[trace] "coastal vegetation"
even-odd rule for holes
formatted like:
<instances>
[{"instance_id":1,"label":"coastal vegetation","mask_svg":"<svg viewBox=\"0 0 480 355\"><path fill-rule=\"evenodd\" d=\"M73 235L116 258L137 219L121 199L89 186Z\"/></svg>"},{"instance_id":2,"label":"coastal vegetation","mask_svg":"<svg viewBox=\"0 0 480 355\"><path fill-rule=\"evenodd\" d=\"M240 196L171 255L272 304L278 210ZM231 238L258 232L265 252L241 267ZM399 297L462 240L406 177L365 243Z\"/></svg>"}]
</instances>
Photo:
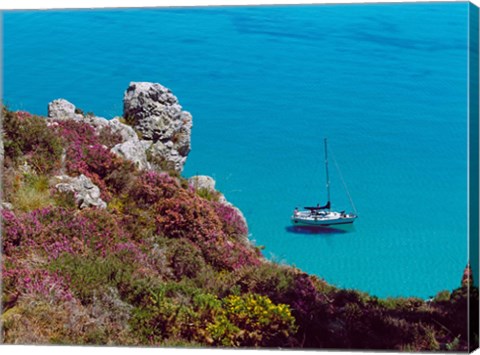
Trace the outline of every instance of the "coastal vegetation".
<instances>
[{"instance_id":1,"label":"coastal vegetation","mask_svg":"<svg viewBox=\"0 0 480 355\"><path fill-rule=\"evenodd\" d=\"M202 188L197 189L176 171L143 169L110 151L122 138L108 127L96 128L82 121L45 119L25 112L14 112L2 107L4 149L2 183L2 334L4 343L23 344L66 344L242 347L356 349L383 349L409 351L471 351L478 342L478 318L473 316L469 327L467 314L478 315L478 290L467 276L456 290L439 292L433 299L403 298L381 299L356 290L341 289L293 267L268 261L261 255L260 249L250 244L246 222L233 206L221 202L219 193ZM91 207L81 208L74 192L59 191L57 177L65 174L74 178L84 175L97 187L107 208Z\"/></svg>"}]
</instances>

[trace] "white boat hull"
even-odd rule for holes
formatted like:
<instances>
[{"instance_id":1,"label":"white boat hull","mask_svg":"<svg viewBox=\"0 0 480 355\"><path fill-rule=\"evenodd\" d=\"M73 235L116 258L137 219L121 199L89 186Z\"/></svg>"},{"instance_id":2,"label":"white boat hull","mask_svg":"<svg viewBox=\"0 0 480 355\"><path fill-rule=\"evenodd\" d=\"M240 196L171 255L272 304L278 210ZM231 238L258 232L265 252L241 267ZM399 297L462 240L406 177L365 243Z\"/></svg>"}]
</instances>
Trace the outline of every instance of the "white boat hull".
<instances>
[{"instance_id":1,"label":"white boat hull","mask_svg":"<svg viewBox=\"0 0 480 355\"><path fill-rule=\"evenodd\" d=\"M344 224L352 224L357 217L355 214L347 214L336 212L326 212L318 214L313 214L308 211L304 211L294 214L291 218L292 224L300 226L324 226Z\"/></svg>"}]
</instances>

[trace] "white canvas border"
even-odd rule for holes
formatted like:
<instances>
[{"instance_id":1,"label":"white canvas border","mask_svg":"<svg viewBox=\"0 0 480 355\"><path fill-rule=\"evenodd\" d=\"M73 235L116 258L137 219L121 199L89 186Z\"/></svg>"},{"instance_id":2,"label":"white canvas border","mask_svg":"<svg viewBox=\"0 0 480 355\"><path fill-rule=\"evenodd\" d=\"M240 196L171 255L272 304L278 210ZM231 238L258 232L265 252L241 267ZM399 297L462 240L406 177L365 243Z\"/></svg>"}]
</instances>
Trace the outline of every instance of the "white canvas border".
<instances>
[{"instance_id":1,"label":"white canvas border","mask_svg":"<svg viewBox=\"0 0 480 355\"><path fill-rule=\"evenodd\" d=\"M374 3L406 3L429 2L467 2L460 0L438 0L432 1L422 0L322 0L190 0L71 0L67 2L63 0L1 0L0 5L0 10L59 9L119 8L160 7L222 6L261 5L288 5L311 4L351 4ZM86 353L90 355L110 354L121 355L150 355L154 354L169 355L209 355L214 352L218 355L253 355L259 352L269 355L284 355L307 354L313 351L297 350L290 351L282 350L243 350L205 348L207 349L163 348L116 347L72 346L40 346L4 345L0 344L0 353L6 355L16 354L55 355L82 355ZM332 353L352 355L357 354L392 354L392 352L373 352L351 351L325 350L319 349L314 352L320 354ZM480 6L480 0L470 0L475 6ZM2 22L0 20L0 35L3 36Z\"/></svg>"},{"instance_id":2,"label":"white canvas border","mask_svg":"<svg viewBox=\"0 0 480 355\"><path fill-rule=\"evenodd\" d=\"M210 6L261 5L284 5L307 4L328 4L369 3L389 3L412 2L467 2L460 0L437 0L433 1L421 0L385 0L381 1L375 0L174 0L77 0L72 0L67 2L64 0L44 0L40 1L30 0L5 0L0 2L0 10L17 9L51 9L58 8L62 9L69 8L108 8L131 7L163 7L204 6ZM475 5L480 6L480 0L471 0Z\"/></svg>"}]
</instances>

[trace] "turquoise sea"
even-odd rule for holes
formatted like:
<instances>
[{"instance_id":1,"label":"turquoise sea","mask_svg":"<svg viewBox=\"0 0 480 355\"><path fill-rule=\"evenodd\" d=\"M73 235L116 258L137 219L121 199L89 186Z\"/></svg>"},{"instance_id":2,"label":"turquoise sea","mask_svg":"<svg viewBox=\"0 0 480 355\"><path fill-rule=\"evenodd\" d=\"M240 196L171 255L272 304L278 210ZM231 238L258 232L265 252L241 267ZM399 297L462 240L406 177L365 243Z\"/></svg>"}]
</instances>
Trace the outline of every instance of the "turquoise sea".
<instances>
[{"instance_id":1,"label":"turquoise sea","mask_svg":"<svg viewBox=\"0 0 480 355\"><path fill-rule=\"evenodd\" d=\"M157 81L173 90L183 107L193 114L192 149L183 175L207 174L215 178L219 189L245 213L252 238L269 258L294 265L340 287L359 289L381 297L396 296L433 297L439 290L458 288L467 259L467 3L420 3L412 4L326 5L70 11L23 11L3 13L4 98L9 107L46 115L48 102L61 96L83 109L108 118L122 114L122 96L130 81ZM300 233L291 229L289 218L294 208L326 202L323 148L323 137L327 138L360 216L352 228L340 230L328 229L320 233ZM334 163L330 164L333 207L343 210L351 208Z\"/></svg>"}]
</instances>

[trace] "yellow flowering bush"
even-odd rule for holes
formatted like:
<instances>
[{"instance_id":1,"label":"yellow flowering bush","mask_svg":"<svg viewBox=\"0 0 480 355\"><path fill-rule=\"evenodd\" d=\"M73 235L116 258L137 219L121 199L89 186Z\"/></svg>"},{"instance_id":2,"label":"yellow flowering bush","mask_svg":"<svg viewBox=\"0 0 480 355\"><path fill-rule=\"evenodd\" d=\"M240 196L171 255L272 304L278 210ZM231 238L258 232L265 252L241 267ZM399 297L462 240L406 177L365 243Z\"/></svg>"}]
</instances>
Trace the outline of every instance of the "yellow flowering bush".
<instances>
[{"instance_id":1,"label":"yellow flowering bush","mask_svg":"<svg viewBox=\"0 0 480 355\"><path fill-rule=\"evenodd\" d=\"M289 306L284 304L274 304L268 297L255 294L247 294L242 296L230 295L222 300L222 311L215 317L214 321L207 326L207 330L213 340L214 345L229 346L249 346L253 347L264 346L280 346L285 344L289 336L295 333L297 328Z\"/></svg>"}]
</instances>

